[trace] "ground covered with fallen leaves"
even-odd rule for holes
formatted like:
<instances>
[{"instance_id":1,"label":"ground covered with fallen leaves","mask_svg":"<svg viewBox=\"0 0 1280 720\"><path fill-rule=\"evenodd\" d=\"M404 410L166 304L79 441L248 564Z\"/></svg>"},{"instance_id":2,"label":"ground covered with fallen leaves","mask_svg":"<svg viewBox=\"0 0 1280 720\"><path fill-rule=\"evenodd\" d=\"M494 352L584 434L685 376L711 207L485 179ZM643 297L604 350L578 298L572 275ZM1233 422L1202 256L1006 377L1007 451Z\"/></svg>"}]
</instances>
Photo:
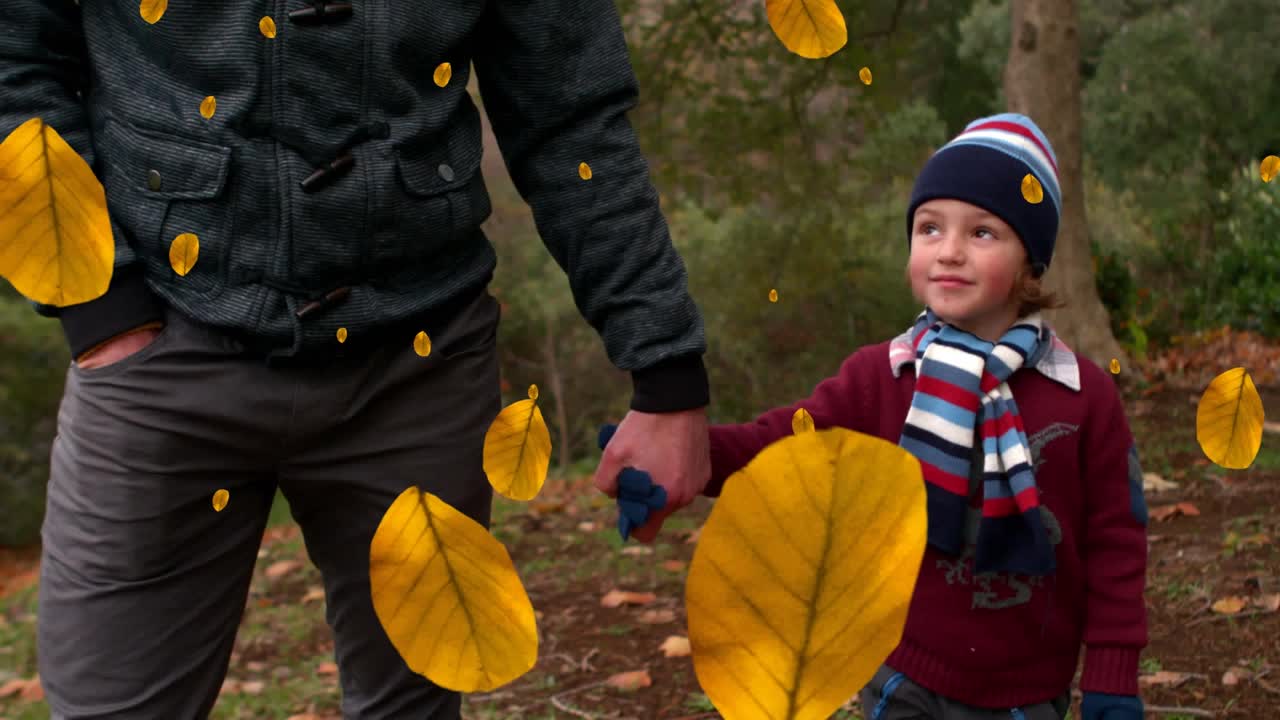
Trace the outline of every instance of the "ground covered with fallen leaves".
<instances>
[{"instance_id":1,"label":"ground covered with fallen leaves","mask_svg":"<svg viewBox=\"0 0 1280 720\"><path fill-rule=\"evenodd\" d=\"M1151 519L1148 588L1151 642L1143 657L1141 682L1150 717L1177 720L1196 718L1269 718L1280 710L1280 435L1274 422L1280 415L1280 387L1275 386L1276 355L1264 356L1266 381L1255 372L1270 419L1260 455L1249 470L1228 471L1209 464L1195 443L1195 415L1199 392L1216 373L1229 369L1219 354L1215 372L1168 360L1126 393L1131 422L1142 449ZM538 614L541 648L536 668L505 688L467 699L463 717L485 720L500 718L719 718L699 688L688 652L682 596L699 528L712 504L704 499L669 522L660 541L650 546L621 542L615 528L616 510L583 479L551 478L541 496L529 504L498 501L493 533L508 546ZM265 538L231 667L213 717L223 719L331 720L340 717L337 679L317 571L308 563L296 526L281 512ZM35 667L34 640L36 549L0 550L0 720L31 720L48 717ZM860 718L852 703L835 717Z\"/></svg>"}]
</instances>

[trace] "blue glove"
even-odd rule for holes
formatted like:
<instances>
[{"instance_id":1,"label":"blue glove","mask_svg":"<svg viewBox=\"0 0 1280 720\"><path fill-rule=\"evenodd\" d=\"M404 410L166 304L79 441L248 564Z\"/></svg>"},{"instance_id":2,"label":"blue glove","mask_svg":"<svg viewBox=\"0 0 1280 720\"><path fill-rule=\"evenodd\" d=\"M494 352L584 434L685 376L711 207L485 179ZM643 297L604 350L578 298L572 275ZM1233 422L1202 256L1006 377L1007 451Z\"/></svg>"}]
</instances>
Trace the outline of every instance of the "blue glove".
<instances>
[{"instance_id":1,"label":"blue glove","mask_svg":"<svg viewBox=\"0 0 1280 720\"><path fill-rule=\"evenodd\" d=\"M633 529L645 524L651 511L662 509L666 505L667 495L665 488L659 485L654 485L648 473L631 467L625 467L618 475L618 489L619 521L618 526L621 537L625 542ZM598 447L603 450L616 430L616 425L608 424L601 427L598 437Z\"/></svg>"},{"instance_id":2,"label":"blue glove","mask_svg":"<svg viewBox=\"0 0 1280 720\"><path fill-rule=\"evenodd\" d=\"M1081 708L1082 720L1143 720L1144 706L1140 698L1133 696L1125 696L1085 692L1083 696Z\"/></svg>"}]
</instances>

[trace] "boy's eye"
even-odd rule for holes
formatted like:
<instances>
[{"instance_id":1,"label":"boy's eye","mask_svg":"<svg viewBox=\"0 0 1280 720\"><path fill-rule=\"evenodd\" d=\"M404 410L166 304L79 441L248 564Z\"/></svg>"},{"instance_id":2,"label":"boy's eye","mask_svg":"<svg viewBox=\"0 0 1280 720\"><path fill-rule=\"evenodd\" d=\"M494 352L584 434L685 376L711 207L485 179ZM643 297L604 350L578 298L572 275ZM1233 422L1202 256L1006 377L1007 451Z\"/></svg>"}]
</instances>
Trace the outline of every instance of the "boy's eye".
<instances>
[{"instance_id":1,"label":"boy's eye","mask_svg":"<svg viewBox=\"0 0 1280 720\"><path fill-rule=\"evenodd\" d=\"M928 234L937 230L937 226L931 223L926 223L919 226L917 232L924 234Z\"/></svg>"},{"instance_id":2,"label":"boy's eye","mask_svg":"<svg viewBox=\"0 0 1280 720\"><path fill-rule=\"evenodd\" d=\"M974 232L980 237L985 233L988 238L994 238L995 234L989 229L984 227L980 227Z\"/></svg>"}]
</instances>

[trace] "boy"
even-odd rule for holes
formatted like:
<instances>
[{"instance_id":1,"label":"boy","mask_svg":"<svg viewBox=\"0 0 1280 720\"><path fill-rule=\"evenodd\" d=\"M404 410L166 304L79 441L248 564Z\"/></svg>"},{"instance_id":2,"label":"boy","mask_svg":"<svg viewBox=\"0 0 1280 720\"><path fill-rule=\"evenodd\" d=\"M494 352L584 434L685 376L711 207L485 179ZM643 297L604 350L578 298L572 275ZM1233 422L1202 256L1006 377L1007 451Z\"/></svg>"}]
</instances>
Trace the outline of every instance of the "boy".
<instances>
[{"instance_id":1,"label":"boy","mask_svg":"<svg viewBox=\"0 0 1280 720\"><path fill-rule=\"evenodd\" d=\"M1145 608L1146 512L1136 451L1115 384L1097 365L1067 348L1039 316L1057 300L1040 292L1040 279L1052 256L1061 207L1055 157L1047 138L1028 117L1004 114L976 120L932 157L916 181L907 215L910 256L907 273L915 298L925 306L911 329L892 340L858 350L805 401L764 413L752 423L711 427L712 478L705 493L717 496L725 480L766 446L790 433L792 415L803 406L819 428L839 426L897 442L920 460L928 493L929 540L901 642L860 696L867 720L972 720L987 719L1058 720L1066 715L1081 643L1084 647L1084 720L1142 720L1143 706L1137 695L1137 659L1147 640ZM1028 173L1044 188L1038 203L1024 198L1022 187Z\"/></svg>"}]
</instances>

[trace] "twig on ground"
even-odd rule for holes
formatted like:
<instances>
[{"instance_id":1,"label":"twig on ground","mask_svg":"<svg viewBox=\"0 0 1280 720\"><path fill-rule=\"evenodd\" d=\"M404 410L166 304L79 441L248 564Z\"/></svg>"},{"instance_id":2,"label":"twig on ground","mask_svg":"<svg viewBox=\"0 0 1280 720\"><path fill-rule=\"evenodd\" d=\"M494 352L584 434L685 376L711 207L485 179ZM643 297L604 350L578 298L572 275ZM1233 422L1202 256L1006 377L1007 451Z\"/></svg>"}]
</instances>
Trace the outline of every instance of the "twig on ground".
<instances>
[{"instance_id":1,"label":"twig on ground","mask_svg":"<svg viewBox=\"0 0 1280 720\"><path fill-rule=\"evenodd\" d=\"M1261 615L1274 614L1276 610L1264 609L1254 609L1232 614L1213 615L1211 616L1198 618L1187 623L1186 627L1190 627L1205 623L1210 622L1233 618L1237 619Z\"/></svg>"},{"instance_id":2,"label":"twig on ground","mask_svg":"<svg viewBox=\"0 0 1280 720\"><path fill-rule=\"evenodd\" d=\"M558 693L550 697L551 704L557 709L568 714L588 720L595 720L598 718L608 717L608 715L590 713L567 704L562 699L563 697L581 692L590 689L603 686L606 681L599 681L591 683Z\"/></svg>"},{"instance_id":3,"label":"twig on ground","mask_svg":"<svg viewBox=\"0 0 1280 720\"><path fill-rule=\"evenodd\" d=\"M593 648L582 658L580 665L581 670L585 672L590 672L595 670L594 666L590 664L591 657L599 652L598 648Z\"/></svg>"},{"instance_id":4,"label":"twig on ground","mask_svg":"<svg viewBox=\"0 0 1280 720\"><path fill-rule=\"evenodd\" d=\"M1186 715L1196 717L1214 718L1215 714L1211 711L1198 708L1171 706L1148 705L1145 708L1145 714L1153 714L1162 713Z\"/></svg>"}]
</instances>

